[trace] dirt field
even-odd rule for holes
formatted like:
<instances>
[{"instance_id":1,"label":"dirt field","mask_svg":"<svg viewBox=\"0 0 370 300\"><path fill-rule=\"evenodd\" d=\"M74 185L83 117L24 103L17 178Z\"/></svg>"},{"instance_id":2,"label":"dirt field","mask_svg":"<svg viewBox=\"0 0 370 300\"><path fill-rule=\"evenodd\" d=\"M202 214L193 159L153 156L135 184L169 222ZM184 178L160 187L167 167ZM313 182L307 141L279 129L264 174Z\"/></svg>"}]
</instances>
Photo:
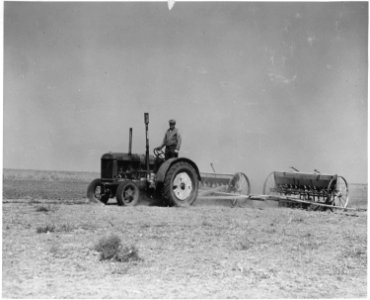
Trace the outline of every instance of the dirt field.
<instances>
[{"instance_id":1,"label":"dirt field","mask_svg":"<svg viewBox=\"0 0 370 300\"><path fill-rule=\"evenodd\" d=\"M119 207L113 202L108 206L85 204L84 196L89 177L63 173L43 178L38 174L27 176L4 173L3 190L3 262L2 297L7 298L365 298L367 294L367 213L350 211L318 212L276 207L260 204L245 208L231 208L227 201L197 203L191 208L176 208L149 206L145 203L135 207ZM135 246L140 260L121 262L113 260L100 260L100 254L95 248L102 237L110 237L113 233L120 238L124 246ZM366 205L368 199L361 199L361 206Z\"/></svg>"}]
</instances>

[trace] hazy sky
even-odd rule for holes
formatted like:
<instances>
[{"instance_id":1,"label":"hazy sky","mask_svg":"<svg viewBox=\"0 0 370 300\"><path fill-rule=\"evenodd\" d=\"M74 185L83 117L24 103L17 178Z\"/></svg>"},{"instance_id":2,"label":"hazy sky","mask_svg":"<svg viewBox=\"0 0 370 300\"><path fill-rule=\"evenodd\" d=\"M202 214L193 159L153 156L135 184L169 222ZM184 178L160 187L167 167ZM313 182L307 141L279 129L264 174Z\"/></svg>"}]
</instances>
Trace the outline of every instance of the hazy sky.
<instances>
[{"instance_id":1,"label":"hazy sky","mask_svg":"<svg viewBox=\"0 0 370 300\"><path fill-rule=\"evenodd\" d=\"M287 170L291 165L307 173L317 169L324 173L342 174L349 182L367 182L367 146L368 2L313 2L309 3L277 2L177 2L170 12L166 2L79 2L4 2L4 87L3 164L5 168L87 171L100 171L100 156L107 151L127 152L129 127L133 127L133 153L145 153L144 111L150 114L149 135L151 150L160 144L170 118L175 118L184 140L180 155L194 159L202 172L211 172L211 161L219 173L245 172L251 180L252 190L273 170Z\"/></svg>"}]
</instances>

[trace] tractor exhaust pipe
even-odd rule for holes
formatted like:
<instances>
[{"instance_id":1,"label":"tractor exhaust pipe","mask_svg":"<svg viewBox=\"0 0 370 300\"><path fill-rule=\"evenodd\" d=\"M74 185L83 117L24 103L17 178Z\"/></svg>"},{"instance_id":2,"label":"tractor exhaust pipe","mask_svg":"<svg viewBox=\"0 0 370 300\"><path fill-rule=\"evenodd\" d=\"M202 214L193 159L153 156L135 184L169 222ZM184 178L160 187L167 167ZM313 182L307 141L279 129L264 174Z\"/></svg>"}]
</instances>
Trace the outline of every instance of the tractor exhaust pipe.
<instances>
[{"instance_id":1,"label":"tractor exhaust pipe","mask_svg":"<svg viewBox=\"0 0 370 300\"><path fill-rule=\"evenodd\" d=\"M146 147L145 160L145 164L147 172L147 175L148 177L150 172L149 167L149 146L148 131L149 117L149 113L144 113L144 118L146 134Z\"/></svg>"},{"instance_id":2,"label":"tractor exhaust pipe","mask_svg":"<svg viewBox=\"0 0 370 300\"><path fill-rule=\"evenodd\" d=\"M129 146L128 153L131 157L132 151L132 128L129 128Z\"/></svg>"}]
</instances>

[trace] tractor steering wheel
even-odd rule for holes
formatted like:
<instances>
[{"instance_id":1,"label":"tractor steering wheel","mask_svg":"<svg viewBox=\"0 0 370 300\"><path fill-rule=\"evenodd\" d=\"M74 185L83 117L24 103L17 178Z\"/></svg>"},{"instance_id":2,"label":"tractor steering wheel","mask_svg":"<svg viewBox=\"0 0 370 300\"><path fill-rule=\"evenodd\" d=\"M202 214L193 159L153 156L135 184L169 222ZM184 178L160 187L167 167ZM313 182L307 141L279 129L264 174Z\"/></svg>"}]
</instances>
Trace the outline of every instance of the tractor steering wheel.
<instances>
[{"instance_id":1,"label":"tractor steering wheel","mask_svg":"<svg viewBox=\"0 0 370 300\"><path fill-rule=\"evenodd\" d=\"M156 148L155 149L154 147L153 152L156 158L158 158L164 160L165 158L165 153L161 148L160 150Z\"/></svg>"}]
</instances>

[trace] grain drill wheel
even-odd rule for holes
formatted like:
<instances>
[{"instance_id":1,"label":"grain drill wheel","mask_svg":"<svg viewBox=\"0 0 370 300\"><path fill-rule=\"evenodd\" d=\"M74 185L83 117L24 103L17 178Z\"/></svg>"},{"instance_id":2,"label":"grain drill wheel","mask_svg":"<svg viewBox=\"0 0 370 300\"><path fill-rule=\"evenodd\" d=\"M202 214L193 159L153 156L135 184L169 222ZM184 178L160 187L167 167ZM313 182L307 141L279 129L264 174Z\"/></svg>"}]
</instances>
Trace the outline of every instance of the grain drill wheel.
<instances>
[{"instance_id":1,"label":"grain drill wheel","mask_svg":"<svg viewBox=\"0 0 370 300\"><path fill-rule=\"evenodd\" d=\"M330 195L328 200L328 204L339 207L346 208L349 202L349 193L348 186L347 182L344 177L340 176L337 176L337 179L330 182L328 190L332 191Z\"/></svg>"},{"instance_id":2,"label":"grain drill wheel","mask_svg":"<svg viewBox=\"0 0 370 300\"><path fill-rule=\"evenodd\" d=\"M103 192L103 188L101 180L98 178L99 179L94 179L89 185L87 191L87 198L92 202L99 202L99 201L105 204L107 203L109 199L109 195L104 194Z\"/></svg>"},{"instance_id":3,"label":"grain drill wheel","mask_svg":"<svg viewBox=\"0 0 370 300\"><path fill-rule=\"evenodd\" d=\"M193 204L197 197L199 184L198 178L197 174L195 170L189 163L185 162L177 162L172 165L167 172L165 178L163 185L162 194L164 199L171 204L178 206L188 206Z\"/></svg>"},{"instance_id":4,"label":"grain drill wheel","mask_svg":"<svg viewBox=\"0 0 370 300\"><path fill-rule=\"evenodd\" d=\"M269 174L265 180L263 187L263 194L266 195L280 195L277 191L276 183L275 181L274 172L273 172Z\"/></svg>"},{"instance_id":5,"label":"grain drill wheel","mask_svg":"<svg viewBox=\"0 0 370 300\"><path fill-rule=\"evenodd\" d=\"M244 173L240 172L233 174L233 176L229 182L227 192L230 193L240 194L245 195L249 195L250 193L250 183L248 178ZM249 200L246 198L243 199L241 198L239 199L233 199L232 202L232 207L234 207L237 205L241 207L245 207Z\"/></svg>"},{"instance_id":6,"label":"grain drill wheel","mask_svg":"<svg viewBox=\"0 0 370 300\"><path fill-rule=\"evenodd\" d=\"M275 172L271 172L266 178L263 185L263 195L276 196L281 196L281 194L278 190L278 189L275 178ZM290 206L290 203L287 202L289 201L279 200L278 202L278 206Z\"/></svg>"},{"instance_id":7,"label":"grain drill wheel","mask_svg":"<svg viewBox=\"0 0 370 300\"><path fill-rule=\"evenodd\" d=\"M120 183L117 188L116 196L118 205L123 206L121 205L130 206L134 206L138 204L140 195L140 191L138 187L134 182L126 181Z\"/></svg>"}]
</instances>

